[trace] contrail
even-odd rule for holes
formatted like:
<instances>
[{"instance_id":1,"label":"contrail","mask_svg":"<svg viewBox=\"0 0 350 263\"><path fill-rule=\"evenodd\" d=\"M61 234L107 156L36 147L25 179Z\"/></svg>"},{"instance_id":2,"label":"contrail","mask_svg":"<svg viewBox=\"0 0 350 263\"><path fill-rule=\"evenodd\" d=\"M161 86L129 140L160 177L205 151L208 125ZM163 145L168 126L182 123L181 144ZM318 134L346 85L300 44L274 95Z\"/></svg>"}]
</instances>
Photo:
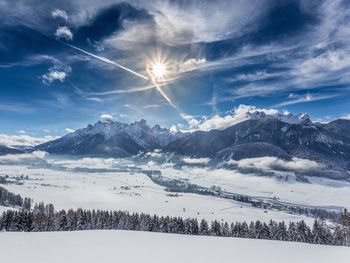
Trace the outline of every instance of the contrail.
<instances>
[{"instance_id":1,"label":"contrail","mask_svg":"<svg viewBox=\"0 0 350 263\"><path fill-rule=\"evenodd\" d=\"M149 78L130 69L124 66L109 59L104 57L98 56L96 55L79 48L70 44L63 42L61 42L61 43L79 51L90 56L102 61L116 66L129 72L144 79L149 80Z\"/></svg>"},{"instance_id":2,"label":"contrail","mask_svg":"<svg viewBox=\"0 0 350 263\"><path fill-rule=\"evenodd\" d=\"M176 106L172 103L171 99L167 96L161 88L161 85L157 83L152 74L150 74L150 76L151 80L154 85L156 89L161 95L169 104L171 106L175 109L177 110Z\"/></svg>"},{"instance_id":3,"label":"contrail","mask_svg":"<svg viewBox=\"0 0 350 263\"><path fill-rule=\"evenodd\" d=\"M127 71L135 75L147 80L151 80L149 78L132 70L109 59L101 56L98 56L94 54L77 47L67 43L59 41L63 44L79 51L90 56L107 63L114 65ZM154 87L148 87L129 91L131 94L131 92L147 90L147 89L156 88L156 89L164 99L168 102L170 106L177 110L176 106L175 106L171 100L164 92L161 88L161 85L157 83L152 74L149 74L152 82L154 85ZM129 93L126 91L122 91L119 93Z\"/></svg>"}]
</instances>

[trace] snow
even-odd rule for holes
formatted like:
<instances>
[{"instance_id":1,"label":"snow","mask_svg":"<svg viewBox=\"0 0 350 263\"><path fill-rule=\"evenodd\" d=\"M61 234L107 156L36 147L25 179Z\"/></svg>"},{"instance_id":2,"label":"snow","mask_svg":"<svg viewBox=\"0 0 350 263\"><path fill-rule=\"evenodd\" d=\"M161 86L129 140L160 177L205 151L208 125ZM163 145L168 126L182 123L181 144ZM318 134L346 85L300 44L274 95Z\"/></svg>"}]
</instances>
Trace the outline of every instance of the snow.
<instances>
[{"instance_id":1,"label":"snow","mask_svg":"<svg viewBox=\"0 0 350 263\"><path fill-rule=\"evenodd\" d=\"M6 211L11 209L15 209L13 208L2 206L0 206L0 214L1 214Z\"/></svg>"},{"instance_id":2,"label":"snow","mask_svg":"<svg viewBox=\"0 0 350 263\"><path fill-rule=\"evenodd\" d=\"M297 115L294 115L288 112L281 112L275 109L270 109L258 108L254 106L240 105L232 110L226 116L215 115L211 117L205 117L200 120L195 119L187 115L182 116L189 122L191 130L200 130L207 131L215 129L223 130L236 124L248 120L275 119L288 124L311 124L311 121L309 117L306 113L301 113Z\"/></svg>"},{"instance_id":3,"label":"snow","mask_svg":"<svg viewBox=\"0 0 350 263\"><path fill-rule=\"evenodd\" d=\"M84 158L69 159L65 157L60 157L35 153L32 157L25 155L7 155L0 158L0 176L7 175L11 177L28 176L30 180L25 180L23 185L8 184L4 187L12 192L20 194L24 197L33 198L35 202L53 203L57 209L81 208L90 209L125 210L132 212L142 212L152 214L202 218L209 220L222 220L230 222L239 221L252 221L259 220L267 222L271 219L278 221L282 220L287 221L305 220L307 224L312 225L313 219L305 216L288 214L282 211L268 210L253 207L249 204L221 198L196 194L182 193L177 197L171 196L160 186L151 181L149 177L142 173L137 172L136 169L150 169L161 170L162 176L174 179L179 179L205 187L219 186L222 190L264 199L276 198L281 202L328 208L350 207L350 183L323 178L307 177L310 183L297 182L290 171L283 171L279 180L274 177L258 176L251 174L242 174L236 170L214 169L203 167L197 167L192 164L180 167L176 163L164 162L165 157L158 157L162 153L156 152L148 156L122 159ZM126 171L128 167L133 167L134 172Z\"/></svg>"},{"instance_id":4,"label":"snow","mask_svg":"<svg viewBox=\"0 0 350 263\"><path fill-rule=\"evenodd\" d=\"M170 234L114 230L116 231L90 231L33 233L13 232L0 233L1 262L12 263L19 263L26 262L30 263L63 262L67 263L122 262L150 262L154 263L161 262L199 262L204 263L209 262L222 263L229 262L252 263L256 262L263 263L292 263L301 262L314 263L333 262L342 263L349 262L350 256L350 248L299 243L261 240L215 237L193 236Z\"/></svg>"},{"instance_id":5,"label":"snow","mask_svg":"<svg viewBox=\"0 0 350 263\"><path fill-rule=\"evenodd\" d=\"M184 159L183 157L183 162L187 163L188 164L209 164L207 163L211 160L208 158L195 158L185 157Z\"/></svg>"},{"instance_id":6,"label":"snow","mask_svg":"<svg viewBox=\"0 0 350 263\"><path fill-rule=\"evenodd\" d=\"M181 170L170 167L163 167L161 170L163 176L180 179L184 179L190 182L201 186L210 187L213 185L219 186L224 190L235 193L258 197L269 198L277 197L281 201L304 205L323 207L350 207L350 182L335 180L325 178L307 177L311 183L304 183L293 180L288 181L282 180L278 180L274 177L258 176L251 174L243 174L234 170L216 169L212 169L197 167L183 167ZM288 175L288 171L280 175Z\"/></svg>"},{"instance_id":7,"label":"snow","mask_svg":"<svg viewBox=\"0 0 350 263\"><path fill-rule=\"evenodd\" d=\"M164 146L170 142L181 137L183 133L179 132L173 132L166 128L162 128L158 124L151 128L144 119L128 124L113 121L109 119L105 119L100 121L99 121L93 125L88 125L86 128L80 129L72 133L68 134L63 138L79 137L87 135L93 135L100 134L104 136L107 140L117 134L125 133L129 135L133 140L141 146L145 148L149 148L151 143L157 142L159 145Z\"/></svg>"},{"instance_id":8,"label":"snow","mask_svg":"<svg viewBox=\"0 0 350 263\"><path fill-rule=\"evenodd\" d=\"M1 165L0 174L9 176L28 175L31 180L25 180L23 185L16 185L10 184L5 186L7 190L20 194L24 197L32 197L36 202L41 201L54 203L56 209L65 209L74 208L120 210L126 210L132 212L143 212L152 214L202 218L209 220L222 220L231 222L240 221L254 221L258 219L266 222L272 219L279 221L283 220L287 221L304 220L311 226L313 219L309 217L288 214L278 211L269 211L265 213L263 209L253 207L247 204L216 197L182 193L177 197L170 197L164 188L154 183L145 175L140 173L118 172L88 172L60 171L43 168L38 168L16 165ZM105 166L109 161L103 162L99 166L96 160L90 163L97 167ZM78 164L73 162L76 166L85 167L79 159ZM69 161L62 161L67 165ZM124 189L126 185L130 190Z\"/></svg>"}]
</instances>

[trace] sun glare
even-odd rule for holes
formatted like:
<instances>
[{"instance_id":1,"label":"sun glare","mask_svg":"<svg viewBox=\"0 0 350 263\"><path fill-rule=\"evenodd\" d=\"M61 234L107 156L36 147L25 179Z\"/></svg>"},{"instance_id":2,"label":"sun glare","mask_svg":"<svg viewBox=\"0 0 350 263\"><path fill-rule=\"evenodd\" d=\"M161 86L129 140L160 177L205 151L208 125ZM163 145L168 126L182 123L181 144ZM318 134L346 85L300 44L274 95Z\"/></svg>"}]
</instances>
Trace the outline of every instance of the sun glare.
<instances>
[{"instance_id":1,"label":"sun glare","mask_svg":"<svg viewBox=\"0 0 350 263\"><path fill-rule=\"evenodd\" d=\"M163 78L166 72L166 68L164 64L160 63L157 63L152 66L152 72L153 76L157 79Z\"/></svg>"}]
</instances>

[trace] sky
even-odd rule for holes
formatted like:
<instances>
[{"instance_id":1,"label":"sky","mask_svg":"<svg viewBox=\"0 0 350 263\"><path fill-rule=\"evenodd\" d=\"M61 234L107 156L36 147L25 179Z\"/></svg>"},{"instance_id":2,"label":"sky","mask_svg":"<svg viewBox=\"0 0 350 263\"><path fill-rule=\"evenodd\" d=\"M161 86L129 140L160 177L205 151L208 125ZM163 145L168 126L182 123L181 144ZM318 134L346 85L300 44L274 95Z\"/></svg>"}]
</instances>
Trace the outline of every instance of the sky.
<instances>
[{"instance_id":1,"label":"sky","mask_svg":"<svg viewBox=\"0 0 350 263\"><path fill-rule=\"evenodd\" d=\"M225 118L241 105L249 105L262 109L275 109L279 111L292 113L307 112L315 122L350 117L350 2L345 0L275 0L171 1L145 0L124 2L108 0L45 1L33 0L22 1L2 0L0 4L0 124L0 138L41 138L53 138L83 127L102 118L108 118L127 123L144 118L152 125L157 124L167 127L174 125L184 129L212 118ZM165 67L165 74L155 80L152 76L152 66L158 63Z\"/></svg>"}]
</instances>

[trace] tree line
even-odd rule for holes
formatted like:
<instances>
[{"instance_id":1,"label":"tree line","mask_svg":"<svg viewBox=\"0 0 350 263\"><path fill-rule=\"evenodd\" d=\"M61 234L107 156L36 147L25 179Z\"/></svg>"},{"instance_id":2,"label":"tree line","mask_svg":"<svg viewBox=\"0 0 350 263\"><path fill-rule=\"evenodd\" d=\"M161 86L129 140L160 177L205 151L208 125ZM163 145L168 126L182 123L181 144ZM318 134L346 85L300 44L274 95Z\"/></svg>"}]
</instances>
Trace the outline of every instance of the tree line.
<instances>
[{"instance_id":1,"label":"tree line","mask_svg":"<svg viewBox=\"0 0 350 263\"><path fill-rule=\"evenodd\" d=\"M152 215L143 213L131 213L123 211L84 210L82 209L72 210L62 210L55 212L53 206L49 209L42 203L34 209L30 211L20 210L8 210L4 212L0 218L0 231L23 231L27 232L42 231L64 231L87 230L125 230L144 231L195 235L247 238L273 240L301 242L317 244L344 246L350 246L350 221L349 213L345 210L342 217L343 225L338 224L332 229L321 220L316 219L311 228L303 221L285 223L284 221L278 222L271 220L267 223L258 220L254 222L238 222L234 223L222 222L216 220L209 222L203 219L199 222L196 218L188 218Z\"/></svg>"},{"instance_id":2,"label":"tree line","mask_svg":"<svg viewBox=\"0 0 350 263\"><path fill-rule=\"evenodd\" d=\"M0 231L23 231L27 232L42 231L62 231L114 229L144 231L196 235L248 238L273 240L290 241L320 244L344 246L350 246L350 214L345 208L335 227L331 228L322 220L316 218L311 229L304 221L284 223L271 220L267 223L259 221L230 223L215 220L211 222L189 218L151 215L143 213L130 213L123 211L83 210L84 209L55 211L53 204L35 203L32 209L32 202L30 198L23 198L18 194L11 193L4 188L0 186L0 205L14 207L18 210L6 210L0 217Z\"/></svg>"},{"instance_id":3,"label":"tree line","mask_svg":"<svg viewBox=\"0 0 350 263\"><path fill-rule=\"evenodd\" d=\"M302 215L311 216L315 218L319 218L326 219L333 221L338 221L340 216L340 212L317 208L311 208L274 202L272 201L264 201L253 198L245 195L227 192L219 190L217 187L213 186L209 188L190 183L177 179L172 179L161 176L161 172L158 170L143 170L142 172L146 174L153 182L161 186L165 187L165 191L169 192L182 193L191 193L205 195L217 196L222 198L231 199L236 201L250 204L251 206L266 209L275 209L281 211L285 211L289 213L294 213Z\"/></svg>"}]
</instances>

